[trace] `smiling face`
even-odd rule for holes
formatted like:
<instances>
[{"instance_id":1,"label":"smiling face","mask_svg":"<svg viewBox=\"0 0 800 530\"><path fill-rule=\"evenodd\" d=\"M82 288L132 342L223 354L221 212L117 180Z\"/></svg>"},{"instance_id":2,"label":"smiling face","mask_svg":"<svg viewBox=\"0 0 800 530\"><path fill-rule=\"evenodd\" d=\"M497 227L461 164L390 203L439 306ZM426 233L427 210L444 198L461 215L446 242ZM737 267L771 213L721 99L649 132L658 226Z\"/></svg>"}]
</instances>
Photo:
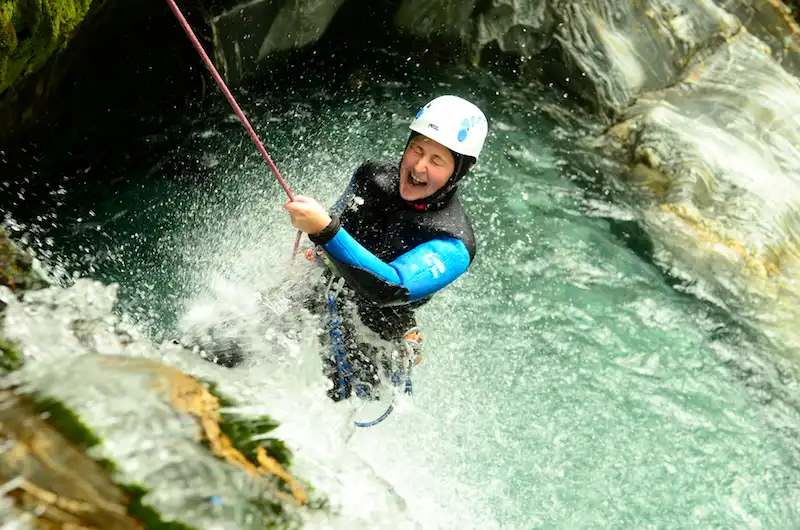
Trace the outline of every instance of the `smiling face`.
<instances>
[{"instance_id":1,"label":"smiling face","mask_svg":"<svg viewBox=\"0 0 800 530\"><path fill-rule=\"evenodd\" d=\"M425 136L420 135L413 138L404 152L400 167L400 196L407 201L416 201L432 195L444 186L455 169L455 161L449 149Z\"/></svg>"}]
</instances>

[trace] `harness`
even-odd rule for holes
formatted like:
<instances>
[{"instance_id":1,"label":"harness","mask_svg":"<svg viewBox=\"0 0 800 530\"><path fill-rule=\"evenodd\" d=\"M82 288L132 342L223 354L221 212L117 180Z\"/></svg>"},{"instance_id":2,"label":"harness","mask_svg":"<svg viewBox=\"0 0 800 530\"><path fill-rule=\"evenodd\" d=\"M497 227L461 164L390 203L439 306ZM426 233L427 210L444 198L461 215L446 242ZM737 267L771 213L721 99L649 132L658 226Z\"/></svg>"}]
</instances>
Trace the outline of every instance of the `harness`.
<instances>
[{"instance_id":1,"label":"harness","mask_svg":"<svg viewBox=\"0 0 800 530\"><path fill-rule=\"evenodd\" d=\"M336 392L341 399L346 398L346 387L348 383L355 395L364 400L372 400L373 396L370 386L357 380L354 374L343 339L342 322L337 305L337 298L345 284L345 280L335 274L335 269L329 266L332 274L325 291L328 310L328 329L337 373ZM394 387L403 386L405 394L411 395L414 390L410 376L412 363L402 363L399 367L393 367L390 379ZM359 427L370 427L378 424L388 417L394 409L396 395L393 391L391 402L386 411L374 420L366 422L352 422ZM323 261L328 262L324 257Z\"/></svg>"}]
</instances>

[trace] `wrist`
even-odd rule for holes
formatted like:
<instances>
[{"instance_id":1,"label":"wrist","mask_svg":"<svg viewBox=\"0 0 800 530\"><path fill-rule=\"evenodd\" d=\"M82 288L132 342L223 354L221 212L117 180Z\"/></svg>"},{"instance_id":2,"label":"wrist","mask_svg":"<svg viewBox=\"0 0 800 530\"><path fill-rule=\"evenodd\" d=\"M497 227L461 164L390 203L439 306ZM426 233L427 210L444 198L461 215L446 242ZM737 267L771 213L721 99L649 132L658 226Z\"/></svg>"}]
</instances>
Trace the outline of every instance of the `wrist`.
<instances>
[{"instance_id":1,"label":"wrist","mask_svg":"<svg viewBox=\"0 0 800 530\"><path fill-rule=\"evenodd\" d=\"M309 234L309 239L317 245L323 245L330 241L337 233L340 227L340 222L338 216L333 216L327 226L317 233L313 234Z\"/></svg>"}]
</instances>

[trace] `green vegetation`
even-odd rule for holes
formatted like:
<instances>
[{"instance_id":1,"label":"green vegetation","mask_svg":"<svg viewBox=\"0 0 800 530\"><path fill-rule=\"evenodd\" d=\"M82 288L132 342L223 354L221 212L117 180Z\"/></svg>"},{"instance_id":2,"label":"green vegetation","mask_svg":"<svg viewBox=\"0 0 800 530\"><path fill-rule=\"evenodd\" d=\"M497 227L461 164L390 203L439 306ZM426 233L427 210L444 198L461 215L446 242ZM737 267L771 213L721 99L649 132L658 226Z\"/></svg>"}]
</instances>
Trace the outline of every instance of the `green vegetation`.
<instances>
[{"instance_id":1,"label":"green vegetation","mask_svg":"<svg viewBox=\"0 0 800 530\"><path fill-rule=\"evenodd\" d=\"M64 48L74 34L75 30L88 13L93 0L0 0L0 95L13 84L23 79L43 66L54 53Z\"/></svg>"}]
</instances>

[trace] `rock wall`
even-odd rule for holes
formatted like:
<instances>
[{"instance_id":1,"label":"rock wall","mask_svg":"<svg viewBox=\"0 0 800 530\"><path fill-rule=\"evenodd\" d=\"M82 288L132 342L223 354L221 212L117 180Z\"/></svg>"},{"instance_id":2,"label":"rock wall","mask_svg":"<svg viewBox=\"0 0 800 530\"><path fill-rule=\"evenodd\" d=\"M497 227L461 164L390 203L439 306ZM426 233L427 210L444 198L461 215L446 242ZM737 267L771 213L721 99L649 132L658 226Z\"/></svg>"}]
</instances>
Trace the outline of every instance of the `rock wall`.
<instances>
[{"instance_id":1,"label":"rock wall","mask_svg":"<svg viewBox=\"0 0 800 530\"><path fill-rule=\"evenodd\" d=\"M0 6L0 96L12 85L23 80L30 74L36 72L56 52L66 46L80 24L89 12L92 0L42 0L34 2L11 1L5 0Z\"/></svg>"},{"instance_id":2,"label":"rock wall","mask_svg":"<svg viewBox=\"0 0 800 530\"><path fill-rule=\"evenodd\" d=\"M598 112L608 118L607 134L587 138L604 154L620 163L619 174L609 177L624 191L619 197L638 208L641 222L657 248L656 258L666 271L695 283L697 293L728 309L733 317L761 331L782 350L800 354L800 336L794 324L800 316L798 253L800 246L800 121L800 82L797 77L798 28L785 5L778 2L642 2L606 9L594 2L561 4L562 22L555 34L558 44L572 66L571 76L589 80L587 85L575 91L594 103Z\"/></svg>"},{"instance_id":3,"label":"rock wall","mask_svg":"<svg viewBox=\"0 0 800 530\"><path fill-rule=\"evenodd\" d=\"M229 84L237 85L249 74L256 69L258 64L274 53L289 51L315 43L323 34L345 0L303 0L280 2L269 0L259 0L241 4L212 17L208 20L213 32L215 65Z\"/></svg>"},{"instance_id":4,"label":"rock wall","mask_svg":"<svg viewBox=\"0 0 800 530\"><path fill-rule=\"evenodd\" d=\"M196 54L164 0L119 0L113 3L102 0L1 0L0 7L0 31L0 148L32 139L34 144L56 143L57 136L82 133L81 129L123 128L136 126L139 108L156 109L165 117L182 112L190 100L199 99L203 91L206 73L198 66ZM203 17L225 8L229 0L178 0L183 12L205 44L211 39ZM186 68L175 68L175 64L186 64Z\"/></svg>"},{"instance_id":5,"label":"rock wall","mask_svg":"<svg viewBox=\"0 0 800 530\"><path fill-rule=\"evenodd\" d=\"M800 81L781 67L773 58L768 47L747 31L742 31L715 54L694 65L677 85L640 96L609 132L629 165L622 175L624 185L637 192L645 226L662 251L663 264L691 278L699 278L709 286L711 295L745 321L754 322L779 344L794 351L800 344L794 325L800 315L799 257L800 245L800 135Z\"/></svg>"},{"instance_id":6,"label":"rock wall","mask_svg":"<svg viewBox=\"0 0 800 530\"><path fill-rule=\"evenodd\" d=\"M44 81L26 83L32 77L39 73L48 62L54 60L74 37L93 4L93 0L38 0L34 1L4 0L0 5L0 143L13 131L36 120L38 112L30 102L35 98L43 98L48 87ZM105 0L94 0L95 9L101 9Z\"/></svg>"},{"instance_id":7,"label":"rock wall","mask_svg":"<svg viewBox=\"0 0 800 530\"><path fill-rule=\"evenodd\" d=\"M328 33L345 6L349 14L337 23L347 28L338 34L356 37L371 33L385 40L387 30L399 36L425 40L434 39L454 57L463 55L477 63L488 47L524 61L536 60L545 49L556 62L548 72L563 88L579 96L604 115L616 115L633 102L640 93L670 85L680 79L690 60L696 60L717 48L722 41L731 37L741 25L769 46L776 61L795 73L800 66L798 28L790 9L778 0L725 0L614 2L603 0L376 0L367 4L358 0L257 0L237 3L230 0L201 0L182 4L198 32L209 37L208 47L225 79L235 86L258 70L258 66L275 54L310 46ZM32 2L5 0L0 9L0 119L9 123L35 118L40 113L25 96L8 90L42 68L54 54L68 43L85 17L101 11L105 0L51 0ZM115 8L113 19L126 17L126 10L168 12L165 4L152 5L126 0ZM21 88L24 93L57 92L61 75ZM163 43L179 40L189 49L182 31L163 31ZM21 117L9 113L9 107L24 107ZM97 23L109 24L108 18Z\"/></svg>"}]
</instances>

